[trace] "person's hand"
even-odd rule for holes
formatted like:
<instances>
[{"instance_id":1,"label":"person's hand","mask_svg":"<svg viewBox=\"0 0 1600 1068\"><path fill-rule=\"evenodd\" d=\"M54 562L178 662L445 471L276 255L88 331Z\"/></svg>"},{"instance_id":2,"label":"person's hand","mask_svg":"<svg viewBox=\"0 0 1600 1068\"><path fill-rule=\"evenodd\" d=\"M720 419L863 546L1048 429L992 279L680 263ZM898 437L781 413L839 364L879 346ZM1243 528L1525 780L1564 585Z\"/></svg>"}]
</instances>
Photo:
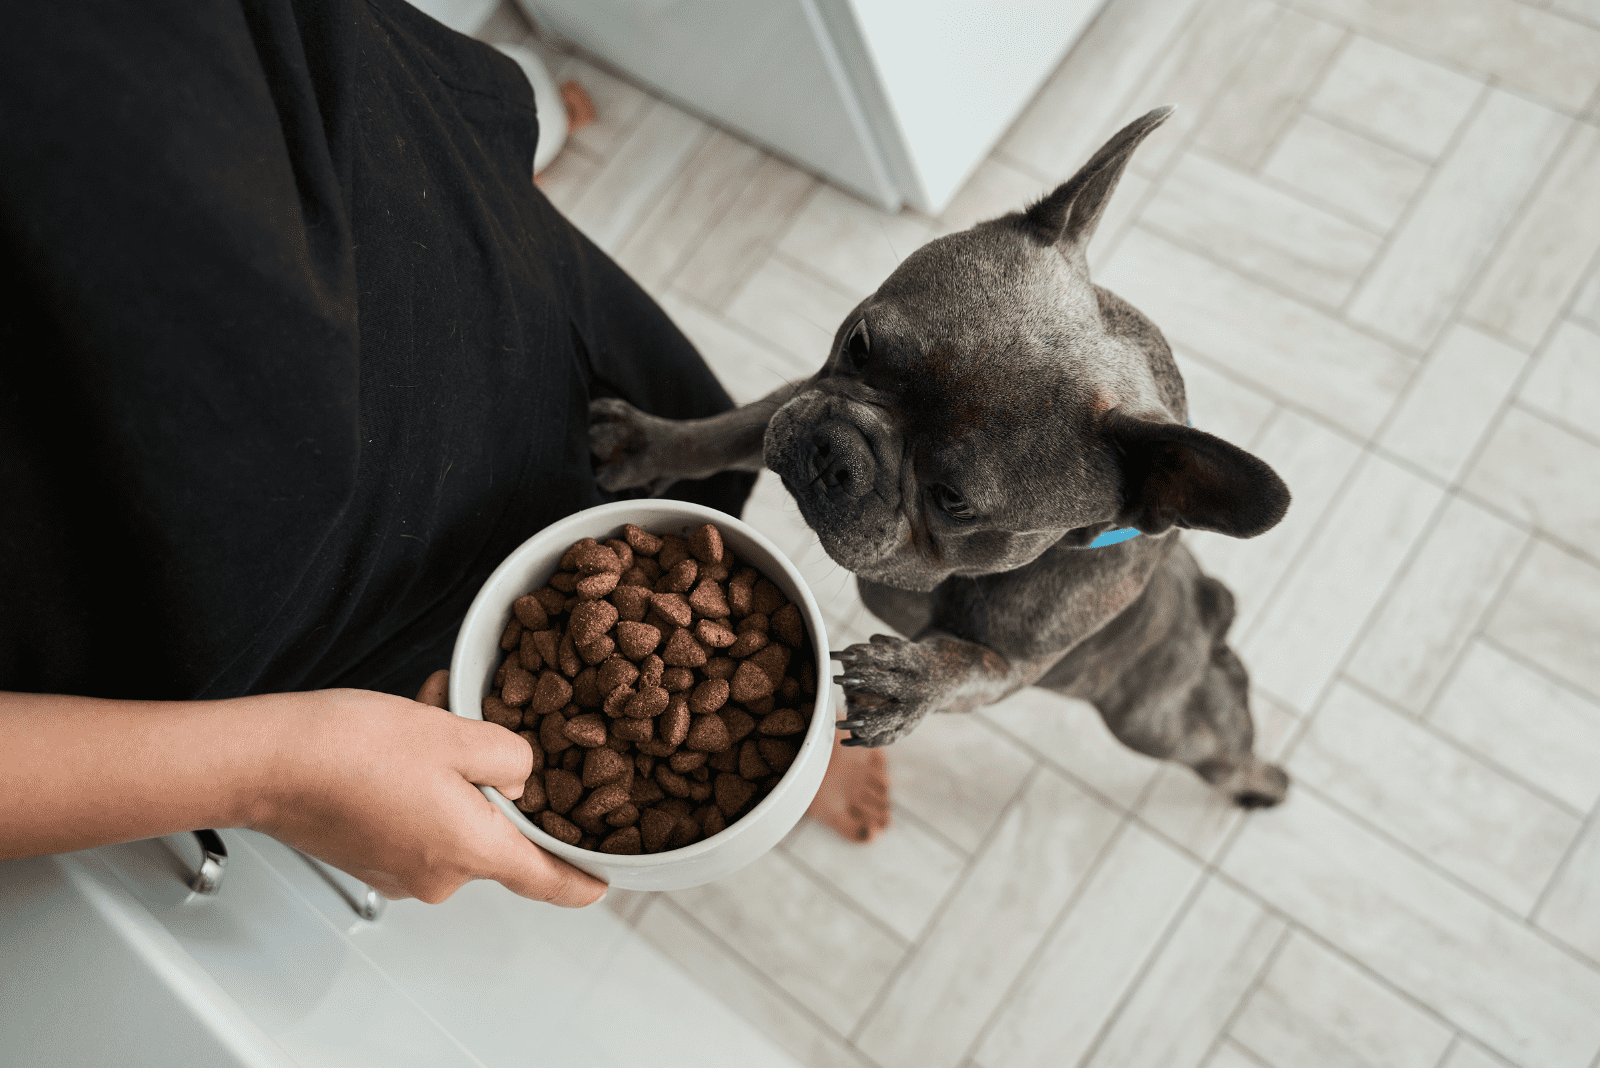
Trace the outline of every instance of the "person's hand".
<instances>
[{"instance_id":1,"label":"person's hand","mask_svg":"<svg viewBox=\"0 0 1600 1068\"><path fill-rule=\"evenodd\" d=\"M533 752L524 740L504 728L444 712L448 671L431 675L415 701L365 690L329 690L283 696L286 736L278 746L270 791L251 826L357 877L390 898L413 897L432 903L444 901L469 879L494 879L522 896L569 907L588 905L603 896L606 885L532 844L473 785L491 785L511 799L519 797L532 768Z\"/></svg>"}]
</instances>

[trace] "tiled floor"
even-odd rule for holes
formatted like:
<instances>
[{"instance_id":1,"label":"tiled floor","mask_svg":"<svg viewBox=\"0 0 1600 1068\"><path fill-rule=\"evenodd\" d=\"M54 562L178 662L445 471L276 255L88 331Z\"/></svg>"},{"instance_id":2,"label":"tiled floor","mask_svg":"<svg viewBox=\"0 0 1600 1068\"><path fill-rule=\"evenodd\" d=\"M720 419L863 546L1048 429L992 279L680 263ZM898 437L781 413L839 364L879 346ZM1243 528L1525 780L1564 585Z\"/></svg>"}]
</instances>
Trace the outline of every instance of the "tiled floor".
<instances>
[{"instance_id":1,"label":"tiled floor","mask_svg":"<svg viewBox=\"0 0 1600 1068\"><path fill-rule=\"evenodd\" d=\"M1088 707L1029 691L976 715L932 721L891 751L897 823L878 844L861 849L808 823L747 872L689 893L612 896L635 929L808 1065L898 1068L1343 1068L1592 1068L1600 1063L1600 179L1600 3L1573 0L1113 0L943 217L886 216L574 57L557 72L590 88L600 112L543 179L548 194L659 297L741 400L816 369L839 318L921 241L1022 203L1070 174L1121 121L1161 103L1180 110L1138 153L1090 256L1096 276L1159 323L1181 358L1198 424L1255 450L1283 474L1297 497L1286 522L1254 542L1192 536L1201 563L1231 583L1243 607L1235 638L1257 681L1260 744L1285 760L1297 783L1282 808L1245 817L1221 804L1185 769L1150 762L1115 745ZM871 631L848 576L825 559L776 484L763 480L749 513L809 574L841 645Z\"/></svg>"}]
</instances>

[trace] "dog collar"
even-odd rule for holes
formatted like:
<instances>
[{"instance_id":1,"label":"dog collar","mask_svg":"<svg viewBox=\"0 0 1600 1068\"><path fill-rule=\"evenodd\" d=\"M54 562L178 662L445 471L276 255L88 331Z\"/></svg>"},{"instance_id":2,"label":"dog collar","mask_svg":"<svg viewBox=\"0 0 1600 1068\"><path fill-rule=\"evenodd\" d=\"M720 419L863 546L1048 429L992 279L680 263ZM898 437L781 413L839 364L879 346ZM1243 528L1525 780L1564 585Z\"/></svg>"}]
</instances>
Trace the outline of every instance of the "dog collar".
<instances>
[{"instance_id":1,"label":"dog collar","mask_svg":"<svg viewBox=\"0 0 1600 1068\"><path fill-rule=\"evenodd\" d=\"M1141 532L1135 528L1118 528L1102 533L1084 548L1098 548L1105 547L1123 542L1139 536ZM1186 421L1186 426L1193 427L1192 417Z\"/></svg>"}]
</instances>

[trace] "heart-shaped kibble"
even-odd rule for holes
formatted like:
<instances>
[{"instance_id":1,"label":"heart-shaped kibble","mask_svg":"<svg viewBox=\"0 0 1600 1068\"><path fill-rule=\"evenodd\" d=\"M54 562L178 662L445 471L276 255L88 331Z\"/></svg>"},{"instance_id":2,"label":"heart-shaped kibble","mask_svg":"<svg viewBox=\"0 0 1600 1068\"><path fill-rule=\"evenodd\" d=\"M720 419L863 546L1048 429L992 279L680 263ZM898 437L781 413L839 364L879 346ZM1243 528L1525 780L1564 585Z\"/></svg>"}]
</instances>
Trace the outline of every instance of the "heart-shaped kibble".
<instances>
[{"instance_id":1,"label":"heart-shaped kibble","mask_svg":"<svg viewBox=\"0 0 1600 1068\"><path fill-rule=\"evenodd\" d=\"M756 729L756 720L737 705L726 705L719 712L727 725L731 739L735 742L740 741Z\"/></svg>"},{"instance_id":2,"label":"heart-shaped kibble","mask_svg":"<svg viewBox=\"0 0 1600 1068\"><path fill-rule=\"evenodd\" d=\"M735 644L735 634L723 621L708 618L704 618L695 623L694 634L697 640L707 647L713 649L723 649Z\"/></svg>"},{"instance_id":3,"label":"heart-shaped kibble","mask_svg":"<svg viewBox=\"0 0 1600 1068\"><path fill-rule=\"evenodd\" d=\"M731 610L723 590L717 582L709 580L698 583L688 600L691 607L702 616L715 619L725 619L730 616Z\"/></svg>"},{"instance_id":4,"label":"heart-shaped kibble","mask_svg":"<svg viewBox=\"0 0 1600 1068\"><path fill-rule=\"evenodd\" d=\"M604 819L608 825L619 828L631 826L637 823L640 817L640 809L630 801L607 813Z\"/></svg>"},{"instance_id":5,"label":"heart-shaped kibble","mask_svg":"<svg viewBox=\"0 0 1600 1068\"><path fill-rule=\"evenodd\" d=\"M667 569L655 586L658 591L685 593L693 589L698 575L698 565L692 557L686 557Z\"/></svg>"},{"instance_id":6,"label":"heart-shaped kibble","mask_svg":"<svg viewBox=\"0 0 1600 1068\"><path fill-rule=\"evenodd\" d=\"M729 821L735 818L756 793L757 787L753 782L736 774L722 773L717 776L714 785L714 793L717 806Z\"/></svg>"},{"instance_id":7,"label":"heart-shaped kibble","mask_svg":"<svg viewBox=\"0 0 1600 1068\"><path fill-rule=\"evenodd\" d=\"M727 650L727 655L734 658L742 658L747 657L769 645L770 640L766 632L757 629L739 631L735 640Z\"/></svg>"},{"instance_id":8,"label":"heart-shaped kibble","mask_svg":"<svg viewBox=\"0 0 1600 1068\"><path fill-rule=\"evenodd\" d=\"M698 667L703 665L709 660L705 649L687 628L679 628L672 633L662 654L663 662L668 665L686 667Z\"/></svg>"},{"instance_id":9,"label":"heart-shaped kibble","mask_svg":"<svg viewBox=\"0 0 1600 1068\"><path fill-rule=\"evenodd\" d=\"M514 615L528 630L537 631L546 629L549 625L548 614L538 598L531 593L515 600L512 607Z\"/></svg>"},{"instance_id":10,"label":"heart-shaped kibble","mask_svg":"<svg viewBox=\"0 0 1600 1068\"><path fill-rule=\"evenodd\" d=\"M661 851L665 846L669 836L677 822L677 816L654 809L642 809L639 826L642 834L642 843L645 850L652 853Z\"/></svg>"},{"instance_id":11,"label":"heart-shaped kibble","mask_svg":"<svg viewBox=\"0 0 1600 1068\"><path fill-rule=\"evenodd\" d=\"M616 640L620 651L631 660L637 661L654 652L661 640L661 632L657 628L644 623L620 622L616 624Z\"/></svg>"},{"instance_id":12,"label":"heart-shaped kibble","mask_svg":"<svg viewBox=\"0 0 1600 1068\"><path fill-rule=\"evenodd\" d=\"M571 683L557 671L543 670L531 692L530 712L543 715L564 708L571 700L573 692Z\"/></svg>"},{"instance_id":13,"label":"heart-shaped kibble","mask_svg":"<svg viewBox=\"0 0 1600 1068\"><path fill-rule=\"evenodd\" d=\"M637 743L650 741L654 735L653 722L649 719L635 719L624 715L614 720L610 729L612 738Z\"/></svg>"},{"instance_id":14,"label":"heart-shaped kibble","mask_svg":"<svg viewBox=\"0 0 1600 1068\"><path fill-rule=\"evenodd\" d=\"M601 573L620 574L624 569L622 562L613 550L590 540L587 544L581 543L572 550L572 562L579 573L586 576Z\"/></svg>"},{"instance_id":15,"label":"heart-shaped kibble","mask_svg":"<svg viewBox=\"0 0 1600 1068\"><path fill-rule=\"evenodd\" d=\"M662 550L662 539L633 524L626 524L623 529L623 539L637 553L649 556L654 556Z\"/></svg>"},{"instance_id":16,"label":"heart-shaped kibble","mask_svg":"<svg viewBox=\"0 0 1600 1068\"><path fill-rule=\"evenodd\" d=\"M544 769L536 765L532 773L526 781L522 793L514 802L517 808L528 814L535 814L544 810L549 806L544 783Z\"/></svg>"},{"instance_id":17,"label":"heart-shaped kibble","mask_svg":"<svg viewBox=\"0 0 1600 1068\"><path fill-rule=\"evenodd\" d=\"M666 709L670 701L670 696L663 687L647 685L641 688L636 695L629 699L624 707L624 715L636 718L651 718L658 715Z\"/></svg>"},{"instance_id":18,"label":"heart-shaped kibble","mask_svg":"<svg viewBox=\"0 0 1600 1068\"><path fill-rule=\"evenodd\" d=\"M564 731L567 737L576 744L588 748L596 748L605 744L607 737L606 721L600 714L587 713L573 717L567 721Z\"/></svg>"},{"instance_id":19,"label":"heart-shaped kibble","mask_svg":"<svg viewBox=\"0 0 1600 1068\"><path fill-rule=\"evenodd\" d=\"M690 533L687 546L689 550L701 564L714 564L723 561L724 545L721 533L713 524L704 524Z\"/></svg>"},{"instance_id":20,"label":"heart-shaped kibble","mask_svg":"<svg viewBox=\"0 0 1600 1068\"><path fill-rule=\"evenodd\" d=\"M713 713L694 717L684 743L688 748L704 752L720 752L725 750L731 745L732 741L724 721L719 715Z\"/></svg>"},{"instance_id":21,"label":"heart-shaped kibble","mask_svg":"<svg viewBox=\"0 0 1600 1068\"><path fill-rule=\"evenodd\" d=\"M578 823L599 818L623 804L628 803L629 788L619 783L609 783L595 789L572 809L572 820Z\"/></svg>"},{"instance_id":22,"label":"heart-shaped kibble","mask_svg":"<svg viewBox=\"0 0 1600 1068\"><path fill-rule=\"evenodd\" d=\"M761 719L758 725L759 732L767 736L781 737L799 734L807 728L807 719L794 709L778 709Z\"/></svg>"},{"instance_id":23,"label":"heart-shaped kibble","mask_svg":"<svg viewBox=\"0 0 1600 1068\"><path fill-rule=\"evenodd\" d=\"M615 855L637 855L643 852L641 831L635 826L627 826L605 837L598 845L598 851Z\"/></svg>"},{"instance_id":24,"label":"heart-shaped kibble","mask_svg":"<svg viewBox=\"0 0 1600 1068\"><path fill-rule=\"evenodd\" d=\"M509 706L498 698L491 695L484 698L482 705L482 714L485 721L514 731L519 729L523 721L523 713L521 709Z\"/></svg>"},{"instance_id":25,"label":"heart-shaped kibble","mask_svg":"<svg viewBox=\"0 0 1600 1068\"><path fill-rule=\"evenodd\" d=\"M548 810L539 814L539 821L542 828L545 832L560 841L570 846L576 846L582 838L582 832L575 824L552 811Z\"/></svg>"},{"instance_id":26,"label":"heart-shaped kibble","mask_svg":"<svg viewBox=\"0 0 1600 1068\"><path fill-rule=\"evenodd\" d=\"M622 655L618 654L611 657L600 666L598 673L598 686L602 696L609 694L620 686L630 686L639 678L639 670L635 664Z\"/></svg>"},{"instance_id":27,"label":"heart-shaped kibble","mask_svg":"<svg viewBox=\"0 0 1600 1068\"><path fill-rule=\"evenodd\" d=\"M730 692L733 699L742 703L746 703L771 695L777 688L769 675L749 659L739 662L738 667L730 683Z\"/></svg>"},{"instance_id":28,"label":"heart-shaped kibble","mask_svg":"<svg viewBox=\"0 0 1600 1068\"><path fill-rule=\"evenodd\" d=\"M684 667L669 667L664 670L659 684L670 693L678 693L689 689L695 685L695 677L693 671Z\"/></svg>"},{"instance_id":29,"label":"heart-shaped kibble","mask_svg":"<svg viewBox=\"0 0 1600 1068\"><path fill-rule=\"evenodd\" d=\"M533 675L514 663L507 670L503 682L501 698L505 704L516 707L527 705L535 692L535 679Z\"/></svg>"},{"instance_id":30,"label":"heart-shaped kibble","mask_svg":"<svg viewBox=\"0 0 1600 1068\"><path fill-rule=\"evenodd\" d=\"M666 619L679 627L689 627L693 621L693 611L689 600L680 592L662 592L651 594L651 606Z\"/></svg>"},{"instance_id":31,"label":"heart-shaped kibble","mask_svg":"<svg viewBox=\"0 0 1600 1068\"><path fill-rule=\"evenodd\" d=\"M802 615L796 605L788 603L771 616L771 628L781 641L793 648L799 648L804 642L805 634Z\"/></svg>"},{"instance_id":32,"label":"heart-shaped kibble","mask_svg":"<svg viewBox=\"0 0 1600 1068\"><path fill-rule=\"evenodd\" d=\"M617 608L620 621L641 622L650 608L653 595L648 588L638 585L619 585L612 592L609 598L613 606Z\"/></svg>"},{"instance_id":33,"label":"heart-shaped kibble","mask_svg":"<svg viewBox=\"0 0 1600 1068\"><path fill-rule=\"evenodd\" d=\"M581 602L572 609L568 632L576 644L583 644L605 635L618 621L618 612L615 606L603 600Z\"/></svg>"},{"instance_id":34,"label":"heart-shaped kibble","mask_svg":"<svg viewBox=\"0 0 1600 1068\"><path fill-rule=\"evenodd\" d=\"M588 751L585 756L581 780L584 787L592 788L620 781L627 776L631 768L631 760L609 748L602 746Z\"/></svg>"},{"instance_id":35,"label":"heart-shaped kibble","mask_svg":"<svg viewBox=\"0 0 1600 1068\"><path fill-rule=\"evenodd\" d=\"M707 679L696 686L688 698L689 709L695 714L704 714L714 712L723 707L729 699L730 688L727 680Z\"/></svg>"},{"instance_id":36,"label":"heart-shaped kibble","mask_svg":"<svg viewBox=\"0 0 1600 1068\"><path fill-rule=\"evenodd\" d=\"M738 762L738 772L742 777L752 780L760 779L772 773L772 769L760 754L758 745L755 741L747 740L740 746Z\"/></svg>"},{"instance_id":37,"label":"heart-shaped kibble","mask_svg":"<svg viewBox=\"0 0 1600 1068\"><path fill-rule=\"evenodd\" d=\"M595 600L605 597L618 587L620 576L620 572L601 572L583 577L576 584L576 595L583 600Z\"/></svg>"},{"instance_id":38,"label":"heart-shaped kibble","mask_svg":"<svg viewBox=\"0 0 1600 1068\"><path fill-rule=\"evenodd\" d=\"M706 764L708 760L707 753L688 750L680 750L668 758L668 766L675 772L681 775L685 775Z\"/></svg>"},{"instance_id":39,"label":"heart-shaped kibble","mask_svg":"<svg viewBox=\"0 0 1600 1068\"><path fill-rule=\"evenodd\" d=\"M577 775L559 768L546 769L544 776L544 784L550 808L557 813L564 815L572 810L582 796L583 788L581 781Z\"/></svg>"},{"instance_id":40,"label":"heart-shaped kibble","mask_svg":"<svg viewBox=\"0 0 1600 1068\"><path fill-rule=\"evenodd\" d=\"M669 704L657 720L657 731L662 742L670 746L682 745L690 730L691 714L685 697L681 693L670 696Z\"/></svg>"}]
</instances>

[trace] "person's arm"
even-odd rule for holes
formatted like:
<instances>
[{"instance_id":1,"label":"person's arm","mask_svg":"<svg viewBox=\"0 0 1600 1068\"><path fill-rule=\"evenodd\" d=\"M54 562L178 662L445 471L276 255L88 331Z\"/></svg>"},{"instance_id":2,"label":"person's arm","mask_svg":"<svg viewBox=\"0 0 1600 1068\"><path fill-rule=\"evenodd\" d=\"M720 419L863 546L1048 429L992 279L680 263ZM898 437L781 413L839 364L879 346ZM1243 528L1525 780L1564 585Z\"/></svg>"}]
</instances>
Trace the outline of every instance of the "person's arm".
<instances>
[{"instance_id":1,"label":"person's arm","mask_svg":"<svg viewBox=\"0 0 1600 1068\"><path fill-rule=\"evenodd\" d=\"M0 860L53 853L201 828L249 827L322 859L392 896L441 902L471 878L493 878L520 895L569 907L590 904L604 894L604 884L536 847L491 805L474 784L491 785L515 799L531 770L532 751L524 741L499 726L453 715L441 709L445 672L431 677L416 701L370 691L331 690L192 702L124 701L0 692Z\"/></svg>"}]
</instances>

